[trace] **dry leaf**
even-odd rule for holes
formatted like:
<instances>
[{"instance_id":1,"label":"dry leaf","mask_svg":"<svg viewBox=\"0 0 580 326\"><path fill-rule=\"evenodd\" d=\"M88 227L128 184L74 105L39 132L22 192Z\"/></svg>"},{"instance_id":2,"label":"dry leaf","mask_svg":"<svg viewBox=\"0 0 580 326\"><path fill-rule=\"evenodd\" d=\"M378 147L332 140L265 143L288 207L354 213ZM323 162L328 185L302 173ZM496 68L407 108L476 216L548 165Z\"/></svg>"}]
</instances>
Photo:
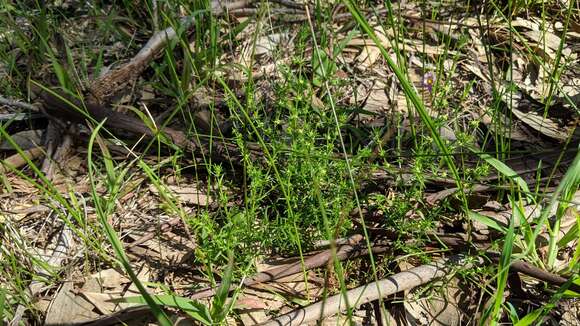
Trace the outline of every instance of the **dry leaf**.
<instances>
[{"instance_id":1,"label":"dry leaf","mask_svg":"<svg viewBox=\"0 0 580 326\"><path fill-rule=\"evenodd\" d=\"M441 291L433 292L429 297L425 298L420 291L411 291L405 295L406 299L404 303L408 325L461 325L471 318L471 316L467 316L462 307L469 303L462 297L466 294L460 288L456 279L445 280L445 285L441 287ZM416 294L418 294L418 298L415 298Z\"/></svg>"},{"instance_id":2,"label":"dry leaf","mask_svg":"<svg viewBox=\"0 0 580 326\"><path fill-rule=\"evenodd\" d=\"M200 190L194 185L184 185L180 186L176 185L169 185L165 187L183 203L188 204L192 204L202 206L206 206L212 203L213 201L210 197ZM154 194L159 195L159 192L156 186L151 185L149 188Z\"/></svg>"},{"instance_id":3,"label":"dry leaf","mask_svg":"<svg viewBox=\"0 0 580 326\"><path fill-rule=\"evenodd\" d=\"M515 108L512 108L512 113L519 119L535 130L551 138L556 139L561 141L565 141L570 135L570 130L561 126L557 123L550 119L546 117L541 116L536 112L532 111L525 113Z\"/></svg>"},{"instance_id":4,"label":"dry leaf","mask_svg":"<svg viewBox=\"0 0 580 326\"><path fill-rule=\"evenodd\" d=\"M380 50L375 46L369 45L365 45L361 53L357 56L355 60L357 64L356 67L363 71L369 69L381 56Z\"/></svg>"},{"instance_id":5,"label":"dry leaf","mask_svg":"<svg viewBox=\"0 0 580 326\"><path fill-rule=\"evenodd\" d=\"M93 306L80 296L72 292L74 287L73 282L65 282L59 290L53 300L47 313L44 321L46 325L71 325L91 320L98 316L93 310Z\"/></svg>"}]
</instances>

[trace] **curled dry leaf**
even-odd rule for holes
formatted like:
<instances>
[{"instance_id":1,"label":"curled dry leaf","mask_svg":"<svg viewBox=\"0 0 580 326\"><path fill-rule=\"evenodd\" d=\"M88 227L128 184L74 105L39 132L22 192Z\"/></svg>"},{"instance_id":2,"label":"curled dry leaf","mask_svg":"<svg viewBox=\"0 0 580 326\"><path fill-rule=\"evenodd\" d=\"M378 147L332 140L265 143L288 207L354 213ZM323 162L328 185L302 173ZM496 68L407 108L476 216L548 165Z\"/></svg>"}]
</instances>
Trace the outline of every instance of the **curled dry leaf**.
<instances>
[{"instance_id":1,"label":"curled dry leaf","mask_svg":"<svg viewBox=\"0 0 580 326\"><path fill-rule=\"evenodd\" d=\"M386 86L383 81L378 80L366 91L366 95L360 94L366 98L363 108L364 112L357 115L355 119L363 123L368 126L374 127L383 126L385 122L384 118L389 109L390 100L386 93ZM365 92L363 87L359 87L360 92Z\"/></svg>"},{"instance_id":2,"label":"curled dry leaf","mask_svg":"<svg viewBox=\"0 0 580 326\"><path fill-rule=\"evenodd\" d=\"M375 63L381 56L380 50L375 46L369 45L367 44L356 58L356 66L359 70L364 71L368 69L375 64Z\"/></svg>"}]
</instances>

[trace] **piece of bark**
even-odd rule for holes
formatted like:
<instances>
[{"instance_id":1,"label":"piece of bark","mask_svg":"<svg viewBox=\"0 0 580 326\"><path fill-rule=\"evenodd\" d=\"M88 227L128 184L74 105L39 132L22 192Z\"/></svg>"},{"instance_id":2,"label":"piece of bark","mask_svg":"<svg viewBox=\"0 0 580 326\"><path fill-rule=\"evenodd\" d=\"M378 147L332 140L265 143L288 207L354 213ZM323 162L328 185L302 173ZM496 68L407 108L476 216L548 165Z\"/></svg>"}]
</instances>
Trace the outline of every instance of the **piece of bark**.
<instances>
[{"instance_id":1,"label":"piece of bark","mask_svg":"<svg viewBox=\"0 0 580 326\"><path fill-rule=\"evenodd\" d=\"M0 174L3 174L10 170L10 168L18 168L26 164L27 161L19 154L21 153L17 153L13 155L0 162ZM36 147L30 149L23 152L27 157L28 159L33 160L41 156L45 153L45 149L42 147Z\"/></svg>"},{"instance_id":2,"label":"piece of bark","mask_svg":"<svg viewBox=\"0 0 580 326\"><path fill-rule=\"evenodd\" d=\"M288 276L299 273L326 265L335 258L340 261L361 256L368 253L368 249L366 245L358 243L364 238L361 235L355 234L348 239L348 244L338 247L334 253L332 249L325 250L304 259L304 262L300 261L293 263L284 265L261 272L243 280L243 286L247 287L276 280ZM200 290L192 294L189 298L198 299L209 297L214 295L218 287L213 287ZM372 252L376 254L386 251L388 247L382 246L376 246L371 248Z\"/></svg>"}]
</instances>

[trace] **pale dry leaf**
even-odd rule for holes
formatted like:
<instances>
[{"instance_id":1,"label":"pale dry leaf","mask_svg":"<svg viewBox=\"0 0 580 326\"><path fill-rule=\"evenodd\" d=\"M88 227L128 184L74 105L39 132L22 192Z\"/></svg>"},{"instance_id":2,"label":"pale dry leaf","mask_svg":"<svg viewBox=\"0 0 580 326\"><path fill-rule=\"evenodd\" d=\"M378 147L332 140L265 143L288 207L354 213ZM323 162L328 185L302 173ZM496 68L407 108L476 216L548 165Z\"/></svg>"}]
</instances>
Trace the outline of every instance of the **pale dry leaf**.
<instances>
[{"instance_id":1,"label":"pale dry leaf","mask_svg":"<svg viewBox=\"0 0 580 326\"><path fill-rule=\"evenodd\" d=\"M421 53L431 55L443 55L454 56L458 53L456 51L450 50L443 45L436 46L424 43L422 40L417 40L405 39L405 43L407 44L408 48L406 48L407 51L411 51L411 48L414 52Z\"/></svg>"},{"instance_id":2,"label":"pale dry leaf","mask_svg":"<svg viewBox=\"0 0 580 326\"><path fill-rule=\"evenodd\" d=\"M397 93L396 104L396 112L405 114L405 115L409 113L409 106L413 107L412 106L412 105L408 99L403 93L399 93L398 95Z\"/></svg>"},{"instance_id":3,"label":"pale dry leaf","mask_svg":"<svg viewBox=\"0 0 580 326\"><path fill-rule=\"evenodd\" d=\"M532 111L525 113L515 108L512 108L512 113L519 119L535 130L551 138L556 139L561 141L565 141L570 135L570 130L561 126L557 123L547 117L540 116L537 112Z\"/></svg>"},{"instance_id":4,"label":"pale dry leaf","mask_svg":"<svg viewBox=\"0 0 580 326\"><path fill-rule=\"evenodd\" d=\"M376 46L373 40L369 38L363 37L352 38L347 44L350 47L357 47ZM380 30L375 29L375 33L381 44L386 49L391 49L391 44L389 38L393 39L393 35L391 31L389 31L388 36Z\"/></svg>"},{"instance_id":5,"label":"pale dry leaf","mask_svg":"<svg viewBox=\"0 0 580 326\"><path fill-rule=\"evenodd\" d=\"M370 45L365 45L359 55L356 57L355 62L357 62L356 68L360 69L361 71L365 71L375 64L376 62L381 56L380 50L376 46Z\"/></svg>"},{"instance_id":6,"label":"pale dry leaf","mask_svg":"<svg viewBox=\"0 0 580 326\"><path fill-rule=\"evenodd\" d=\"M363 94L359 94L363 99L366 98L363 108L366 112L361 113L356 116L355 120L359 121L369 126L382 126L385 122L385 117L390 110L390 102L391 102L386 93L387 87L383 81L380 80L375 82L373 86ZM364 92L362 88L358 91Z\"/></svg>"},{"instance_id":7,"label":"pale dry leaf","mask_svg":"<svg viewBox=\"0 0 580 326\"><path fill-rule=\"evenodd\" d=\"M278 46L284 45L286 49L291 49L291 43L289 43L289 38L288 33L275 33L264 36L260 37L256 42L255 49L255 55L257 56L266 55L271 56Z\"/></svg>"},{"instance_id":8,"label":"pale dry leaf","mask_svg":"<svg viewBox=\"0 0 580 326\"><path fill-rule=\"evenodd\" d=\"M277 294L272 292L255 289L251 288L246 288L240 296L242 298L244 298L248 301L242 301L239 307L242 308L245 306L247 308L251 308L247 305L252 305L256 307L260 306L259 310L260 309L271 310L271 311L280 309L285 303L284 298ZM249 301L253 300L253 302Z\"/></svg>"},{"instance_id":9,"label":"pale dry leaf","mask_svg":"<svg viewBox=\"0 0 580 326\"><path fill-rule=\"evenodd\" d=\"M420 291L411 291L406 293L405 297L404 305L406 313L407 325L459 325L464 324L466 320L470 319L463 310L469 307L461 307L469 303L462 297L466 294L461 289L456 279L445 280L445 285L442 286L440 291L432 292L428 298L422 296Z\"/></svg>"},{"instance_id":10,"label":"pale dry leaf","mask_svg":"<svg viewBox=\"0 0 580 326\"><path fill-rule=\"evenodd\" d=\"M522 121L508 117L505 114L499 113L490 114L486 109L481 115L481 121L493 132L504 137L523 142L535 144L539 145L543 145L542 140L536 136L524 125ZM512 93L513 97L512 99L508 94L504 93L504 100L507 104L512 103L515 107L519 102L521 98L518 96L519 92Z\"/></svg>"},{"instance_id":11,"label":"pale dry leaf","mask_svg":"<svg viewBox=\"0 0 580 326\"><path fill-rule=\"evenodd\" d=\"M148 265L144 264L139 268L134 268L134 270L138 270L139 272L137 274L137 279L142 283L146 283L150 282L151 276L153 271L152 270ZM125 296L131 296L140 295L140 292L138 288L135 284L136 283L131 283L131 284L124 295ZM154 294L153 289L149 288L145 288L152 294ZM120 304L124 307L128 304L125 303Z\"/></svg>"},{"instance_id":12,"label":"pale dry leaf","mask_svg":"<svg viewBox=\"0 0 580 326\"><path fill-rule=\"evenodd\" d=\"M536 44L543 48L544 46L556 52L560 46L561 38L554 34L546 31L532 30L524 33L528 38Z\"/></svg>"},{"instance_id":13,"label":"pale dry leaf","mask_svg":"<svg viewBox=\"0 0 580 326\"><path fill-rule=\"evenodd\" d=\"M116 270L111 268L109 269L103 270L95 273L91 275L91 278L96 280L101 287L110 291L115 292L121 292L126 284L130 283L130 279L123 274L120 273Z\"/></svg>"},{"instance_id":14,"label":"pale dry leaf","mask_svg":"<svg viewBox=\"0 0 580 326\"><path fill-rule=\"evenodd\" d=\"M248 38L244 44L242 51L238 58L240 64L249 67L253 60L263 56L272 57L276 49L284 46L285 52L288 51L293 47L288 33L274 33L272 34L260 36L254 43L254 38Z\"/></svg>"},{"instance_id":15,"label":"pale dry leaf","mask_svg":"<svg viewBox=\"0 0 580 326\"><path fill-rule=\"evenodd\" d=\"M249 310L241 309L236 309L238 310L238 314L242 324L245 326L249 326L258 325L263 323L269 320L271 317L267 315L266 314L263 310L257 310L247 309Z\"/></svg>"},{"instance_id":16,"label":"pale dry leaf","mask_svg":"<svg viewBox=\"0 0 580 326\"><path fill-rule=\"evenodd\" d=\"M490 80L488 76L487 71L482 71L479 65L476 65L469 62L463 62L465 63L460 63L463 68L468 70L471 72L484 82L486 82Z\"/></svg>"},{"instance_id":17,"label":"pale dry leaf","mask_svg":"<svg viewBox=\"0 0 580 326\"><path fill-rule=\"evenodd\" d=\"M121 309L120 305L113 301L121 298L121 296L117 294L85 291L81 290L79 294L84 300L98 310L102 314L107 315Z\"/></svg>"},{"instance_id":18,"label":"pale dry leaf","mask_svg":"<svg viewBox=\"0 0 580 326\"><path fill-rule=\"evenodd\" d=\"M258 297L240 295L237 299L234 306L237 309L264 309L268 308L268 306L263 300L256 298Z\"/></svg>"},{"instance_id":19,"label":"pale dry leaf","mask_svg":"<svg viewBox=\"0 0 580 326\"><path fill-rule=\"evenodd\" d=\"M513 57L512 64L510 69L511 73L507 75L508 81L511 80L517 85L521 85L523 84L527 86L531 84L531 80L527 79L526 81L527 71L527 61L523 57L516 53L511 54Z\"/></svg>"},{"instance_id":20,"label":"pale dry leaf","mask_svg":"<svg viewBox=\"0 0 580 326\"><path fill-rule=\"evenodd\" d=\"M46 325L59 325L74 324L85 321L91 320L98 316L93 310L93 306L79 295L77 295L73 292L74 288L73 282L64 282L52 301L49 309L46 313L46 316L44 321Z\"/></svg>"},{"instance_id":21,"label":"pale dry leaf","mask_svg":"<svg viewBox=\"0 0 580 326\"><path fill-rule=\"evenodd\" d=\"M472 47L469 52L474 53L476 56L471 56L476 63L483 64L487 63L488 58L486 49L484 45L477 29L469 29L468 32L470 36L471 40ZM470 66L467 63L466 66Z\"/></svg>"},{"instance_id":22,"label":"pale dry leaf","mask_svg":"<svg viewBox=\"0 0 580 326\"><path fill-rule=\"evenodd\" d=\"M207 206L213 202L212 198L202 191L195 185L192 184L188 185L169 185L165 187L181 202L186 204L190 204L202 206ZM152 193L159 195L159 191L156 186L151 185L149 188Z\"/></svg>"},{"instance_id":23,"label":"pale dry leaf","mask_svg":"<svg viewBox=\"0 0 580 326\"><path fill-rule=\"evenodd\" d=\"M535 21L528 19L526 19L519 17L514 18L511 23L512 27L519 27L528 29L534 31L539 31L540 29L540 25Z\"/></svg>"},{"instance_id":24,"label":"pale dry leaf","mask_svg":"<svg viewBox=\"0 0 580 326\"><path fill-rule=\"evenodd\" d=\"M312 93L311 100L311 105L315 108L321 110L325 109L325 105L323 101L314 93Z\"/></svg>"},{"instance_id":25,"label":"pale dry leaf","mask_svg":"<svg viewBox=\"0 0 580 326\"><path fill-rule=\"evenodd\" d=\"M155 93L153 86L149 85L144 85L141 90L141 95L140 99L144 101L148 101L153 100L156 98Z\"/></svg>"}]
</instances>

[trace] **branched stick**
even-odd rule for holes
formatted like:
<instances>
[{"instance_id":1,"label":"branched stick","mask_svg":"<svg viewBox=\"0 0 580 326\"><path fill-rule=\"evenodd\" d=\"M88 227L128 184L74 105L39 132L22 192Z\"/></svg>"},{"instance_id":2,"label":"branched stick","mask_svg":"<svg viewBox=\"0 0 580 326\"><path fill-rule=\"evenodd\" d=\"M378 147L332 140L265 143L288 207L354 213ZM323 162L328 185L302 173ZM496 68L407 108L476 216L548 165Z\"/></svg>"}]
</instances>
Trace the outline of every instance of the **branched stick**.
<instances>
[{"instance_id":1,"label":"branched stick","mask_svg":"<svg viewBox=\"0 0 580 326\"><path fill-rule=\"evenodd\" d=\"M218 161L231 160L235 162L241 162L242 154L236 146L220 140L213 139L210 147L207 140L196 137L189 137L182 131L166 127L161 130L153 130L138 118L114 111L109 107L104 105L96 104L90 102L84 103L64 94L43 92L39 94L43 98L45 112L52 116L60 117L67 120L79 123L86 121L89 117L98 123L106 119L105 126L114 130L121 130L130 132L140 136L144 135L148 138L152 138L160 133L168 137L173 143L186 152L196 153L211 157ZM250 155L252 159L257 159L259 154L251 150ZM83 107L86 111L82 110Z\"/></svg>"},{"instance_id":2,"label":"branched stick","mask_svg":"<svg viewBox=\"0 0 580 326\"><path fill-rule=\"evenodd\" d=\"M127 84L139 76L149 65L154 58L164 49L168 42L176 38L178 34L173 27L170 27L158 32L152 36L141 50L127 63L119 68L110 71L92 82L89 92L93 98L92 100L101 104L125 88ZM245 8L252 1L244 0L231 2L217 1L212 2L211 14L215 16L221 16L230 10ZM195 23L195 16L187 16L180 20L181 26L187 29Z\"/></svg>"},{"instance_id":3,"label":"branched stick","mask_svg":"<svg viewBox=\"0 0 580 326\"><path fill-rule=\"evenodd\" d=\"M108 99L116 95L141 74L165 47L170 40L177 38L177 33L172 26L153 35L141 50L126 64L105 74L93 81L89 88L89 94L87 100L82 103L68 96L41 91L45 109L47 114L82 123L88 118L100 122L106 119L105 125L110 128L127 131L139 135L144 135L150 138L157 135L158 131L151 130L148 126L137 118L114 111L105 104ZM173 143L185 151L199 153L210 156L219 161L241 162L242 154L237 147L226 142L213 140L211 144L206 140L195 137L190 138L184 132L169 128L164 128L161 132L170 138ZM245 8L251 1L247 0L229 1L212 1L211 14L215 16L220 16L231 10ZM187 29L195 23L195 16L188 16L181 19L181 26ZM86 108L86 113L82 112L77 108Z\"/></svg>"}]
</instances>

